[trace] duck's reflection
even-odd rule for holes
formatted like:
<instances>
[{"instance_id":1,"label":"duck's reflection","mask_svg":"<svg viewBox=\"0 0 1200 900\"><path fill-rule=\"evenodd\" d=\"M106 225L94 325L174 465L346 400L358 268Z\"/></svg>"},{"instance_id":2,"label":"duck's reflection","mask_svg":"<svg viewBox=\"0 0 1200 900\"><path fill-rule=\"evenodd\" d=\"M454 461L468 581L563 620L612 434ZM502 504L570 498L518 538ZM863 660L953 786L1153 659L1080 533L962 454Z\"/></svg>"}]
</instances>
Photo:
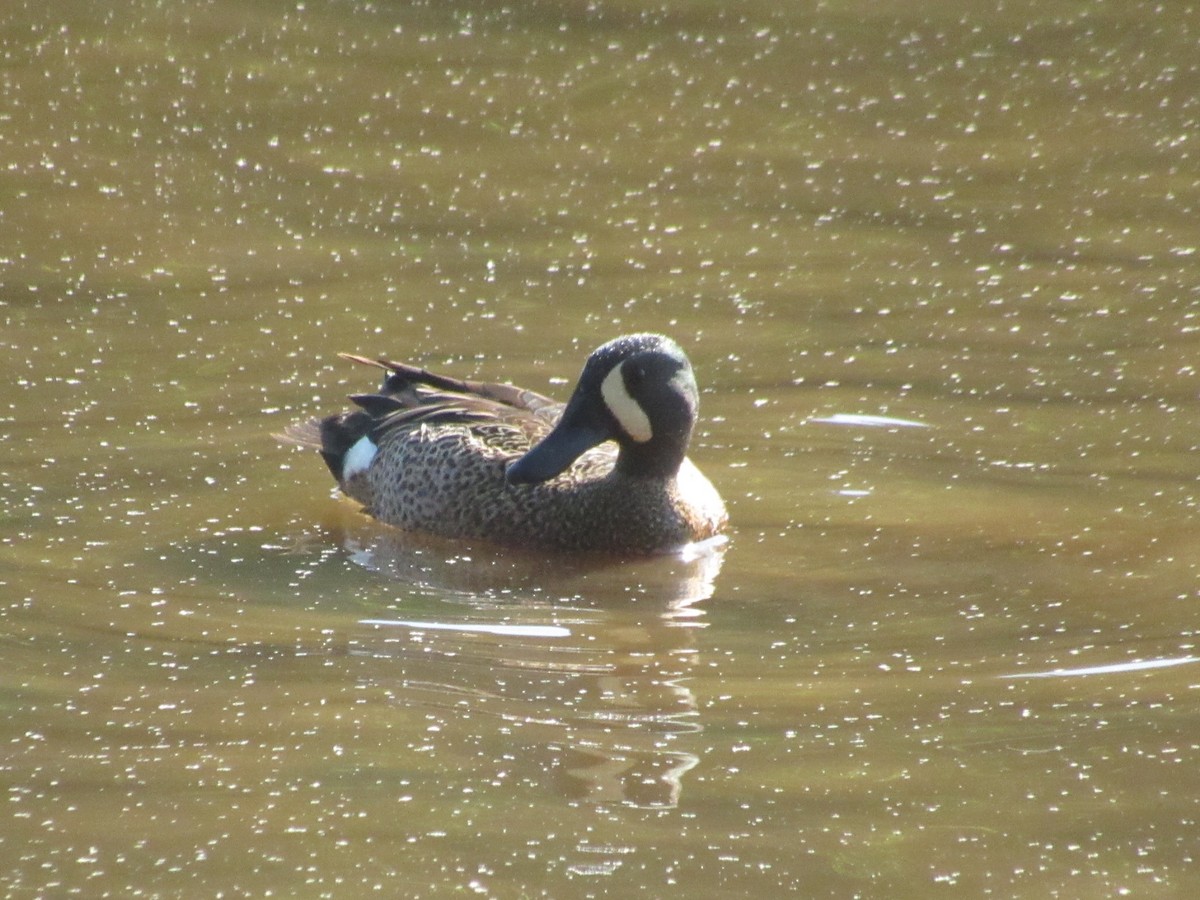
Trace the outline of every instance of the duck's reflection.
<instances>
[{"instance_id":1,"label":"duck's reflection","mask_svg":"<svg viewBox=\"0 0 1200 900\"><path fill-rule=\"evenodd\" d=\"M724 552L723 544L695 548L683 554L629 562L534 558L507 551L420 539L374 530L343 535L356 562L418 588L428 602L420 605L423 614L407 614L413 604L400 601L388 614L362 620L355 651L397 665L371 668L372 681L397 679L390 686L394 698L464 720L488 717L537 759L561 792L572 801L672 808L679 802L684 775L699 762L688 739L701 729L696 699L686 682L696 664L695 629L704 627L703 610L693 604L712 595Z\"/></svg>"}]
</instances>

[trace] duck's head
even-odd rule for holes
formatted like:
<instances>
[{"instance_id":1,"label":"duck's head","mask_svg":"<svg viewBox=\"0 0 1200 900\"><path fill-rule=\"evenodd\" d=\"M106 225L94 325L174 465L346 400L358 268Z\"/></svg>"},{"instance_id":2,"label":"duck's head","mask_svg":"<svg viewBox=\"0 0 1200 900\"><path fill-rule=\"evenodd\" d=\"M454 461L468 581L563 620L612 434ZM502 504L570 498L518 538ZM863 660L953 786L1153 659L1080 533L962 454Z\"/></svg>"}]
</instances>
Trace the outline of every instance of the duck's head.
<instances>
[{"instance_id":1,"label":"duck's head","mask_svg":"<svg viewBox=\"0 0 1200 900\"><path fill-rule=\"evenodd\" d=\"M616 471L633 477L666 478L675 475L684 459L698 410L698 391L690 363L677 343L660 335L642 334L619 337L601 346L589 356L573 394L553 431L507 468L506 477L510 484L539 483L559 475L587 450L609 439L620 445Z\"/></svg>"}]
</instances>

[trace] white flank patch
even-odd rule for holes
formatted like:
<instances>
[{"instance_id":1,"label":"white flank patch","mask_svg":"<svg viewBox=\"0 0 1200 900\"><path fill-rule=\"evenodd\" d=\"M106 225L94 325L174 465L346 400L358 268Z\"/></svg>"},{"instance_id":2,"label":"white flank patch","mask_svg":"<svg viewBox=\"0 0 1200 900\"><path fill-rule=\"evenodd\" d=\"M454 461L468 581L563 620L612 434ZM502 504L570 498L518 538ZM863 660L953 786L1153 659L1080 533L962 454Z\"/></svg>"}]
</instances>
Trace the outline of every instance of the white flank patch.
<instances>
[{"instance_id":1,"label":"white flank patch","mask_svg":"<svg viewBox=\"0 0 1200 900\"><path fill-rule=\"evenodd\" d=\"M342 480L347 481L356 475L366 471L369 467L378 450L377 446L372 442L368 436L364 436L351 447L344 456L342 471Z\"/></svg>"},{"instance_id":2,"label":"white flank patch","mask_svg":"<svg viewBox=\"0 0 1200 900\"><path fill-rule=\"evenodd\" d=\"M645 442L650 440L653 434L649 417L635 399L630 395L625 386L622 371L624 363L620 363L606 376L601 385L601 394L606 404L625 432L636 442Z\"/></svg>"}]
</instances>

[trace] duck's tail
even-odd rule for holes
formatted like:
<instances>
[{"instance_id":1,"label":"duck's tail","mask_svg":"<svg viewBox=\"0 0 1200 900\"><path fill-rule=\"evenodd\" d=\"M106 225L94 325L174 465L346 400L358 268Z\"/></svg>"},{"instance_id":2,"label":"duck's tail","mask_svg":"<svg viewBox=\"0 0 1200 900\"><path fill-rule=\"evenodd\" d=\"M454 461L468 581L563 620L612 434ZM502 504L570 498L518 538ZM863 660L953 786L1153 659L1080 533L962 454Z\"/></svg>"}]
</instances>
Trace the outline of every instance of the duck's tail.
<instances>
[{"instance_id":1,"label":"duck's tail","mask_svg":"<svg viewBox=\"0 0 1200 900\"><path fill-rule=\"evenodd\" d=\"M335 480L345 489L349 481L368 467L377 449L370 436L377 420L361 408L324 418L316 418L290 425L275 437L280 441L318 450Z\"/></svg>"}]
</instances>

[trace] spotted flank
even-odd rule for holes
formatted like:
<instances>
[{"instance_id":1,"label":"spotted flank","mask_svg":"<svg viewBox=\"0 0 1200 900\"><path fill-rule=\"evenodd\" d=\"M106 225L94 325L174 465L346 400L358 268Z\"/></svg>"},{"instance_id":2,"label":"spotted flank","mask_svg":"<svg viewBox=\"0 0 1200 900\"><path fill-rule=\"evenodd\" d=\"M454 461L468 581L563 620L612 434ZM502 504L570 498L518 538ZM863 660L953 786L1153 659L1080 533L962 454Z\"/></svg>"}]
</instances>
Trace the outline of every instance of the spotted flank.
<instances>
[{"instance_id":1,"label":"spotted flank","mask_svg":"<svg viewBox=\"0 0 1200 900\"><path fill-rule=\"evenodd\" d=\"M689 361L676 342L658 335L642 334L616 338L592 353L567 404L511 385L457 380L402 363L351 356L345 358L382 369L385 378L378 393L351 396L354 409L291 427L282 438L318 449L342 490L378 520L408 530L539 548L627 554L659 553L719 535L728 519L716 489L685 456L698 411L698 390Z\"/></svg>"}]
</instances>

